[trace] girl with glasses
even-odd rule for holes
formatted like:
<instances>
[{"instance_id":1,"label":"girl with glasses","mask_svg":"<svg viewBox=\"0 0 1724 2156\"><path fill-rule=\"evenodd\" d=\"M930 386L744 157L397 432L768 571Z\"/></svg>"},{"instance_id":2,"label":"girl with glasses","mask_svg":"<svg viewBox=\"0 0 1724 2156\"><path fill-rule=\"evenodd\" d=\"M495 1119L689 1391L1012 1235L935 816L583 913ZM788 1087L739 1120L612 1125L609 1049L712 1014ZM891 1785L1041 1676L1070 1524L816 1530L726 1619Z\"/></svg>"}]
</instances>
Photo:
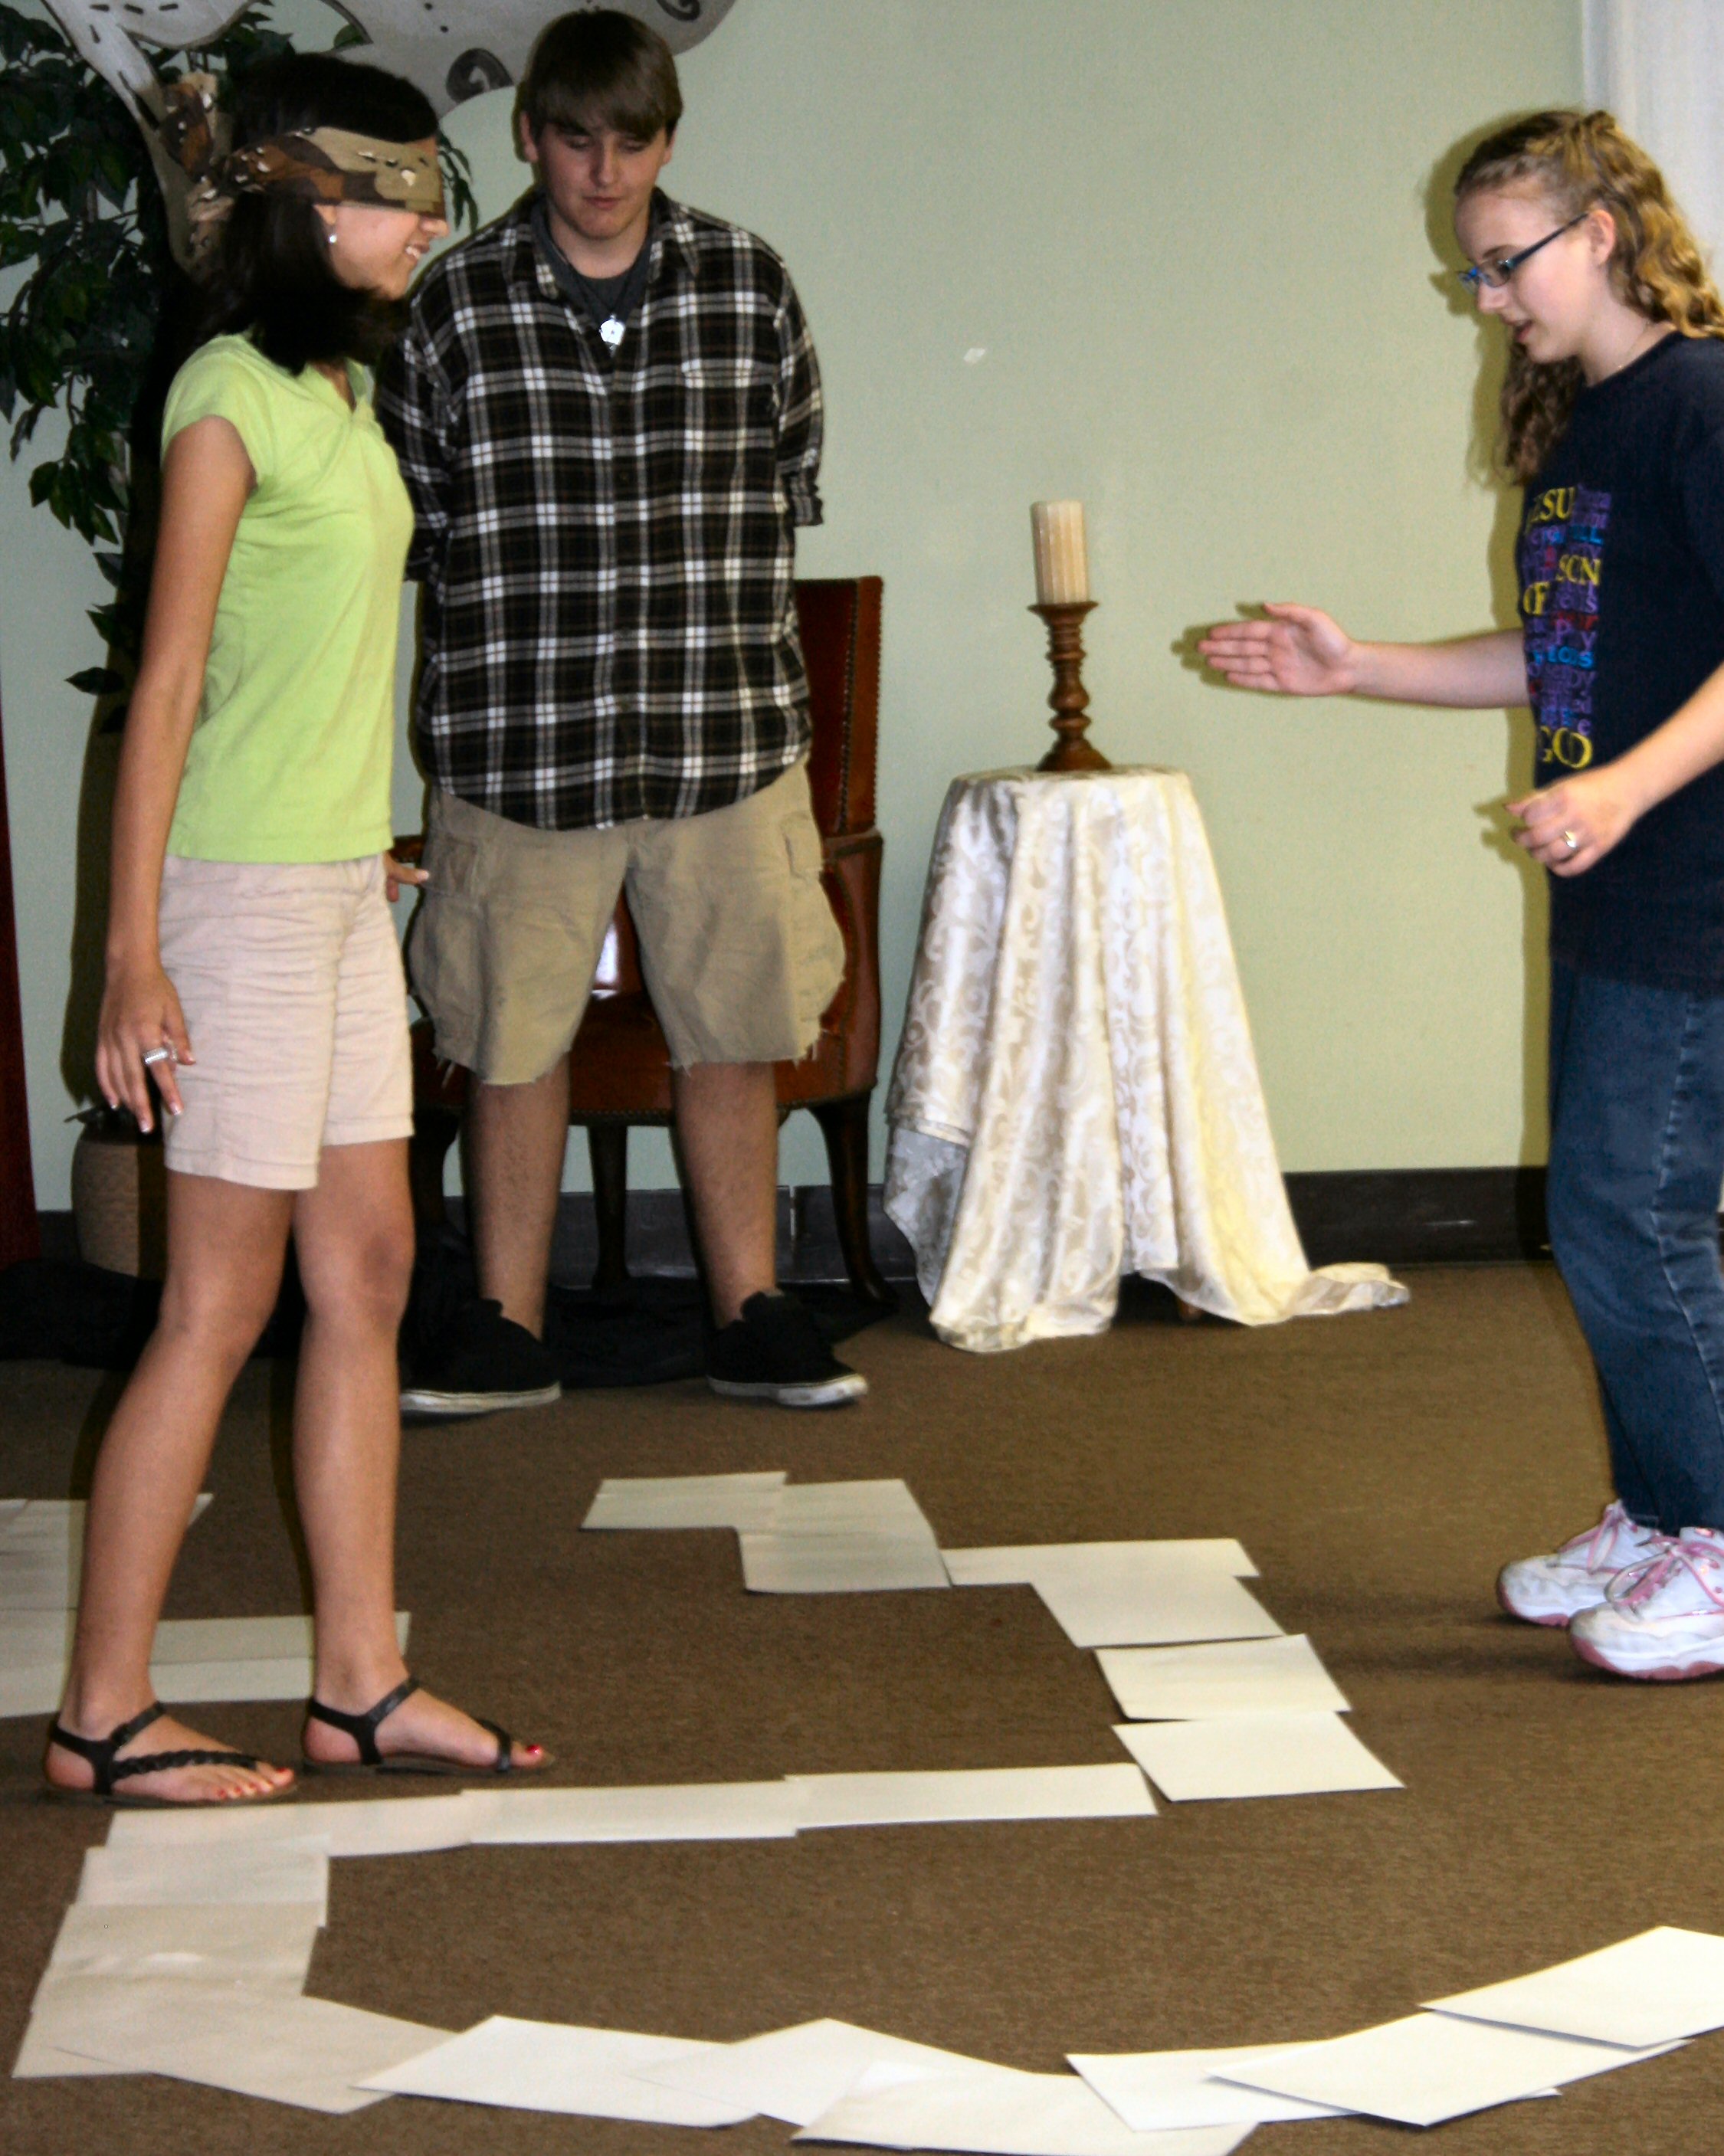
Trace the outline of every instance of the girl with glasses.
<instances>
[{"instance_id":1,"label":"girl with glasses","mask_svg":"<svg viewBox=\"0 0 1724 2156\"><path fill-rule=\"evenodd\" d=\"M1501 462L1525 490L1518 545L1519 627L1436 646L1358 643L1320 610L1285 603L1209 631L1199 646L1213 668L1241 687L1464 707L1531 706L1537 732L1535 788L1510 805L1518 842L1551 875L1550 1242L1598 1372L1616 1496L1596 1527L1501 1572L1498 1599L1516 1618L1568 1630L1584 1659L1624 1676L1671 1680L1724 1670L1724 1300L1716 1225L1724 1172L1724 308L1659 171L1605 112L1547 111L1500 130L1471 152L1455 182L1455 228L1480 311L1501 321L1510 346L1501 406Z\"/></svg>"}]
</instances>

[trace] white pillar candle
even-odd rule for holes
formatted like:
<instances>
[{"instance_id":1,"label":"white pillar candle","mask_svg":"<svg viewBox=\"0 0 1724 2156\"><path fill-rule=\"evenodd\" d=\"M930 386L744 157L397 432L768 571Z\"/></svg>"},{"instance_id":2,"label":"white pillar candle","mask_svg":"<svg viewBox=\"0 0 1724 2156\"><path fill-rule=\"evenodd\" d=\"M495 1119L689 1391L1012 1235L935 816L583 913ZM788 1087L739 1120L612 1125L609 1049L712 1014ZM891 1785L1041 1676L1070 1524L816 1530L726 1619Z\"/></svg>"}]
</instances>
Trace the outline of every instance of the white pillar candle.
<instances>
[{"instance_id":1,"label":"white pillar candle","mask_svg":"<svg viewBox=\"0 0 1724 2156\"><path fill-rule=\"evenodd\" d=\"M1049 501L1032 504L1031 513L1038 604L1085 603L1090 598L1084 506L1080 501Z\"/></svg>"}]
</instances>

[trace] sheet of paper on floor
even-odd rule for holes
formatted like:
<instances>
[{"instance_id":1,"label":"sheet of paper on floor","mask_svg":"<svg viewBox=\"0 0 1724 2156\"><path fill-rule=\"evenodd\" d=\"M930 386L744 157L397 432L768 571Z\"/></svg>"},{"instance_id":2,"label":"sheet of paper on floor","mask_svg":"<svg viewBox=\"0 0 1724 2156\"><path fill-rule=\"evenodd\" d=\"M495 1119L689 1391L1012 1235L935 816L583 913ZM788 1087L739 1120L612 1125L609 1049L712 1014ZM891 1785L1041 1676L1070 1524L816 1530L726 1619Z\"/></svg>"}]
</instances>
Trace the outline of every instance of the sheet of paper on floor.
<instances>
[{"instance_id":1,"label":"sheet of paper on floor","mask_svg":"<svg viewBox=\"0 0 1724 2156\"><path fill-rule=\"evenodd\" d=\"M471 1836L480 1845L786 1838L795 1835L799 1823L801 1798L789 1784L776 1782L487 1791L488 1802Z\"/></svg>"},{"instance_id":2,"label":"sheet of paper on floor","mask_svg":"<svg viewBox=\"0 0 1724 2156\"><path fill-rule=\"evenodd\" d=\"M942 2076L983 2066L986 2062L836 2020L822 2019L724 2045L678 2054L661 2062L638 2068L644 2079L720 2102L733 2103L795 2125L808 2125L837 2102L870 2068L884 2067L906 2079Z\"/></svg>"},{"instance_id":3,"label":"sheet of paper on floor","mask_svg":"<svg viewBox=\"0 0 1724 2156\"><path fill-rule=\"evenodd\" d=\"M1146 2144L1079 2076L1023 2073L995 2066L915 2082L893 2079L890 2066L868 2070L847 2095L794 2137L798 2141L820 2140L903 2148L983 2152L985 2156L1229 2156L1254 2129L1249 2125L1170 2132Z\"/></svg>"},{"instance_id":4,"label":"sheet of paper on floor","mask_svg":"<svg viewBox=\"0 0 1724 2156\"><path fill-rule=\"evenodd\" d=\"M446 2032L327 2001L242 1987L79 1978L52 1993L49 2032L57 2041L126 2071L153 2073L333 2114L354 2112L381 2100L379 2095L357 2086L364 2077L436 2044Z\"/></svg>"},{"instance_id":5,"label":"sheet of paper on floor","mask_svg":"<svg viewBox=\"0 0 1724 2156\"><path fill-rule=\"evenodd\" d=\"M109 1906L78 1902L69 1907L33 2006L33 2015L13 2071L15 2077L101 2075L125 2071L52 2046L45 2034L49 2019L36 2017L53 1991L69 1979L94 1977L148 1982L176 1981L235 1984L295 1994L304 1987L320 1923L317 1910L285 1905Z\"/></svg>"},{"instance_id":6,"label":"sheet of paper on floor","mask_svg":"<svg viewBox=\"0 0 1724 2156\"><path fill-rule=\"evenodd\" d=\"M1067 1767L872 1773L788 1777L803 1797L802 1825L811 1829L970 1821L1141 1816L1153 1815L1156 1808L1141 1772L1134 1766L1106 1764Z\"/></svg>"},{"instance_id":7,"label":"sheet of paper on floor","mask_svg":"<svg viewBox=\"0 0 1724 2156\"><path fill-rule=\"evenodd\" d=\"M1106 1648L1097 1650L1098 1661L1124 1715L1133 1720L1209 1719L1229 1714L1347 1712L1349 1703L1323 1666L1306 1635L1164 1647Z\"/></svg>"},{"instance_id":8,"label":"sheet of paper on floor","mask_svg":"<svg viewBox=\"0 0 1724 2156\"><path fill-rule=\"evenodd\" d=\"M767 1526L774 1533L818 1535L870 1532L934 1539L932 1528L906 1485L900 1479L787 1485L777 1493Z\"/></svg>"},{"instance_id":9,"label":"sheet of paper on floor","mask_svg":"<svg viewBox=\"0 0 1724 2156\"><path fill-rule=\"evenodd\" d=\"M0 1539L0 1613L66 1609L76 1601L85 1507L82 1500L31 1500L11 1519ZM202 1493L194 1502L187 1526L194 1523L212 1501L209 1493Z\"/></svg>"},{"instance_id":10,"label":"sheet of paper on floor","mask_svg":"<svg viewBox=\"0 0 1724 2156\"><path fill-rule=\"evenodd\" d=\"M1423 2012L1334 2040L1238 2060L1224 2076L1308 2101L1424 2127L1496 2105L1542 2095L1547 2090L1660 2056L1672 2045L1634 2051Z\"/></svg>"},{"instance_id":11,"label":"sheet of paper on floor","mask_svg":"<svg viewBox=\"0 0 1724 2156\"><path fill-rule=\"evenodd\" d=\"M1116 1733L1163 1795L1175 1802L1401 1789L1401 1781L1359 1741L1339 1714L1235 1715L1198 1722L1115 1724Z\"/></svg>"},{"instance_id":12,"label":"sheet of paper on floor","mask_svg":"<svg viewBox=\"0 0 1724 2156\"><path fill-rule=\"evenodd\" d=\"M1214 2078L1229 2066L1248 2059L1260 2061L1290 2046L1161 2051L1119 2055L1068 2054L1070 2064L1130 2128L1141 2133L1207 2126L1269 2123L1342 2115L1335 2107L1315 2104Z\"/></svg>"},{"instance_id":13,"label":"sheet of paper on floor","mask_svg":"<svg viewBox=\"0 0 1724 2156\"><path fill-rule=\"evenodd\" d=\"M954 1585L1034 1584L1039 1578L1085 1572L1098 1566L1142 1561L1146 1553L1159 1553L1162 1558L1212 1565L1234 1577L1257 1577L1259 1569L1238 1541L1229 1537L1098 1542L943 1550Z\"/></svg>"},{"instance_id":14,"label":"sheet of paper on floor","mask_svg":"<svg viewBox=\"0 0 1724 2156\"><path fill-rule=\"evenodd\" d=\"M774 1495L788 1480L784 1470L705 1476L603 1479L582 1527L587 1530L650 1530L763 1527L769 1524Z\"/></svg>"},{"instance_id":15,"label":"sheet of paper on floor","mask_svg":"<svg viewBox=\"0 0 1724 2156\"><path fill-rule=\"evenodd\" d=\"M866 1532L818 1534L742 1532L739 1540L745 1584L750 1592L781 1594L846 1593L946 1589L951 1585L932 1536L900 1536Z\"/></svg>"},{"instance_id":16,"label":"sheet of paper on floor","mask_svg":"<svg viewBox=\"0 0 1724 2156\"><path fill-rule=\"evenodd\" d=\"M1034 1583L1036 1592L1075 1645L1082 1647L1168 1644L1280 1635L1283 1629L1237 1578L1213 1566L1183 1561L1160 1561L1099 1568L1090 1574L1056 1574Z\"/></svg>"},{"instance_id":17,"label":"sheet of paper on floor","mask_svg":"<svg viewBox=\"0 0 1724 2156\"><path fill-rule=\"evenodd\" d=\"M700 2047L680 2040L620 2031L495 2016L429 2050L364 2078L364 2087L377 2092L546 2112L690 2127L714 2127L735 2123L753 2115L751 2110L669 2089L639 2078L633 2070Z\"/></svg>"},{"instance_id":18,"label":"sheet of paper on floor","mask_svg":"<svg viewBox=\"0 0 1724 2156\"><path fill-rule=\"evenodd\" d=\"M108 1849L251 1845L311 1838L326 1842L331 1859L428 1852L467 1846L495 1799L491 1790L480 1786L444 1795L379 1799L357 1796L350 1801L276 1804L192 1810L123 1810L115 1814L109 1833Z\"/></svg>"},{"instance_id":19,"label":"sheet of paper on floor","mask_svg":"<svg viewBox=\"0 0 1724 2156\"><path fill-rule=\"evenodd\" d=\"M302 1836L297 1839L223 1845L177 1845L93 1847L85 1851L78 1901L100 1905L273 1903L314 1907L326 1922L329 1854L327 1839Z\"/></svg>"},{"instance_id":20,"label":"sheet of paper on floor","mask_svg":"<svg viewBox=\"0 0 1724 2156\"><path fill-rule=\"evenodd\" d=\"M280 1617L165 1620L158 1628L151 1662L151 1684L158 1699L167 1704L304 1698L310 1694L312 1673L311 1620L301 1614ZM74 1611L57 1608L0 1612L0 1718L53 1712L64 1689ZM397 1613L398 1644L405 1651L410 1625L408 1613Z\"/></svg>"},{"instance_id":21,"label":"sheet of paper on floor","mask_svg":"<svg viewBox=\"0 0 1724 2156\"><path fill-rule=\"evenodd\" d=\"M1424 2003L1444 2014L1616 2044L1644 2047L1724 2027L1724 1936L1661 1926L1583 1956L1524 1976Z\"/></svg>"}]
</instances>

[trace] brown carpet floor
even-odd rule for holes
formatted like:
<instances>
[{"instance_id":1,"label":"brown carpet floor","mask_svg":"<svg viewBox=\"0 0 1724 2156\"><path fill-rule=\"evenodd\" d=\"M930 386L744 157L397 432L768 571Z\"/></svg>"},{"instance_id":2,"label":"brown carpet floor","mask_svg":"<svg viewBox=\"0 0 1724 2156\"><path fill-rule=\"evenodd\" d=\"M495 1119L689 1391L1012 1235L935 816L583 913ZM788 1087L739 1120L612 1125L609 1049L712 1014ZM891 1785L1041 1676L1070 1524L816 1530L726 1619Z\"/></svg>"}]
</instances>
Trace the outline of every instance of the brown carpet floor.
<instances>
[{"instance_id":1,"label":"brown carpet floor","mask_svg":"<svg viewBox=\"0 0 1724 2156\"><path fill-rule=\"evenodd\" d=\"M1406 1792L1163 1807L1158 1820L876 1829L757 1844L480 1850L339 1864L310 1987L320 1995L457 2030L492 2012L721 2040L828 2015L1029 2069L1057 2070L1065 2049L1100 2051L1318 2038L1403 2014L1423 1999L1595 1948L1661 1922L1724 1932L1724 1686L1630 1686L1585 1670L1561 1637L1501 1619L1491 1595L1495 1568L1583 1525L1606 1496L1601 1431L1577 1332L1548 1268L1424 1270L1408 1310L1258 1332L1180 1325L1142 1296L1107 1337L976 1358L939 1347L920 1320L898 1317L849 1344L874 1390L861 1409L814 1419L719 1403L695 1385L575 1397L551 1411L408 1435L399 1570L418 1668L442 1690L556 1748L557 1780L613 1784L772 1777L782 1773L1102 1762L1120 1758L1106 1685L1025 1589L818 1598L748 1597L727 1533L580 1535L575 1530L600 1476L786 1467L795 1479L903 1476L947 1545L1234 1533L1262 1568L1258 1590L1288 1630L1306 1630L1352 1701L1357 1732L1406 1781ZM165 2081L0 2082L0 2145L12 2156L202 2152L654 2152L702 2147L692 2133L397 2100L342 2122ZM1690 2156L1724 2144L1724 2035L1568 2092L1434 2129L1449 2151ZM241 1382L208 1479L218 1501L187 1543L170 1614L260 1614L300 1606L280 1497L285 1374L254 1365ZM33 1794L41 1722L0 1722L0 1835L7 1906L0 1948L0 2054L8 2060L99 1815L46 1807ZM74 1487L115 1382L45 1364L0 1367L0 1494L55 1496ZM1347 2156L1406 2143L1402 2130L1352 2119L1260 2128L1253 2150ZM293 1757L291 1708L211 1707L213 1730ZM783 2149L790 2129L761 2120L715 2136L715 2153Z\"/></svg>"}]
</instances>

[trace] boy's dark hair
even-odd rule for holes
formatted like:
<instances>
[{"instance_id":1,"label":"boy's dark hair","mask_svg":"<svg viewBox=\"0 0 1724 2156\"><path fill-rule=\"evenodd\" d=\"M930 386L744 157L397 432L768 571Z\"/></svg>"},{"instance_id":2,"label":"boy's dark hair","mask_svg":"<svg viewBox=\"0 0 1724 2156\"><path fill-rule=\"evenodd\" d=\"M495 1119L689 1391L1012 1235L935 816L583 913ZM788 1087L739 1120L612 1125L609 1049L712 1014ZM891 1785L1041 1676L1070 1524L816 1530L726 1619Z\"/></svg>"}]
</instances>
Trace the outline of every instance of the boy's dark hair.
<instances>
[{"instance_id":1,"label":"boy's dark hair","mask_svg":"<svg viewBox=\"0 0 1724 2156\"><path fill-rule=\"evenodd\" d=\"M666 42L648 25L618 10L593 8L567 13L547 25L533 47L517 97L516 112L536 139L547 125L589 131L605 129L648 141L662 131L673 136L683 108L675 60Z\"/></svg>"},{"instance_id":2,"label":"boy's dark hair","mask_svg":"<svg viewBox=\"0 0 1724 2156\"><path fill-rule=\"evenodd\" d=\"M239 195L227 215L212 264L198 342L223 333L248 332L266 357L296 374L311 362L375 361L404 326L405 304L341 284L329 264L326 227L312 203L269 191ZM418 141L438 133L436 112L418 89L382 69L322 54L301 54L263 63L240 78L234 108L233 146L328 126L393 142Z\"/></svg>"}]
</instances>

